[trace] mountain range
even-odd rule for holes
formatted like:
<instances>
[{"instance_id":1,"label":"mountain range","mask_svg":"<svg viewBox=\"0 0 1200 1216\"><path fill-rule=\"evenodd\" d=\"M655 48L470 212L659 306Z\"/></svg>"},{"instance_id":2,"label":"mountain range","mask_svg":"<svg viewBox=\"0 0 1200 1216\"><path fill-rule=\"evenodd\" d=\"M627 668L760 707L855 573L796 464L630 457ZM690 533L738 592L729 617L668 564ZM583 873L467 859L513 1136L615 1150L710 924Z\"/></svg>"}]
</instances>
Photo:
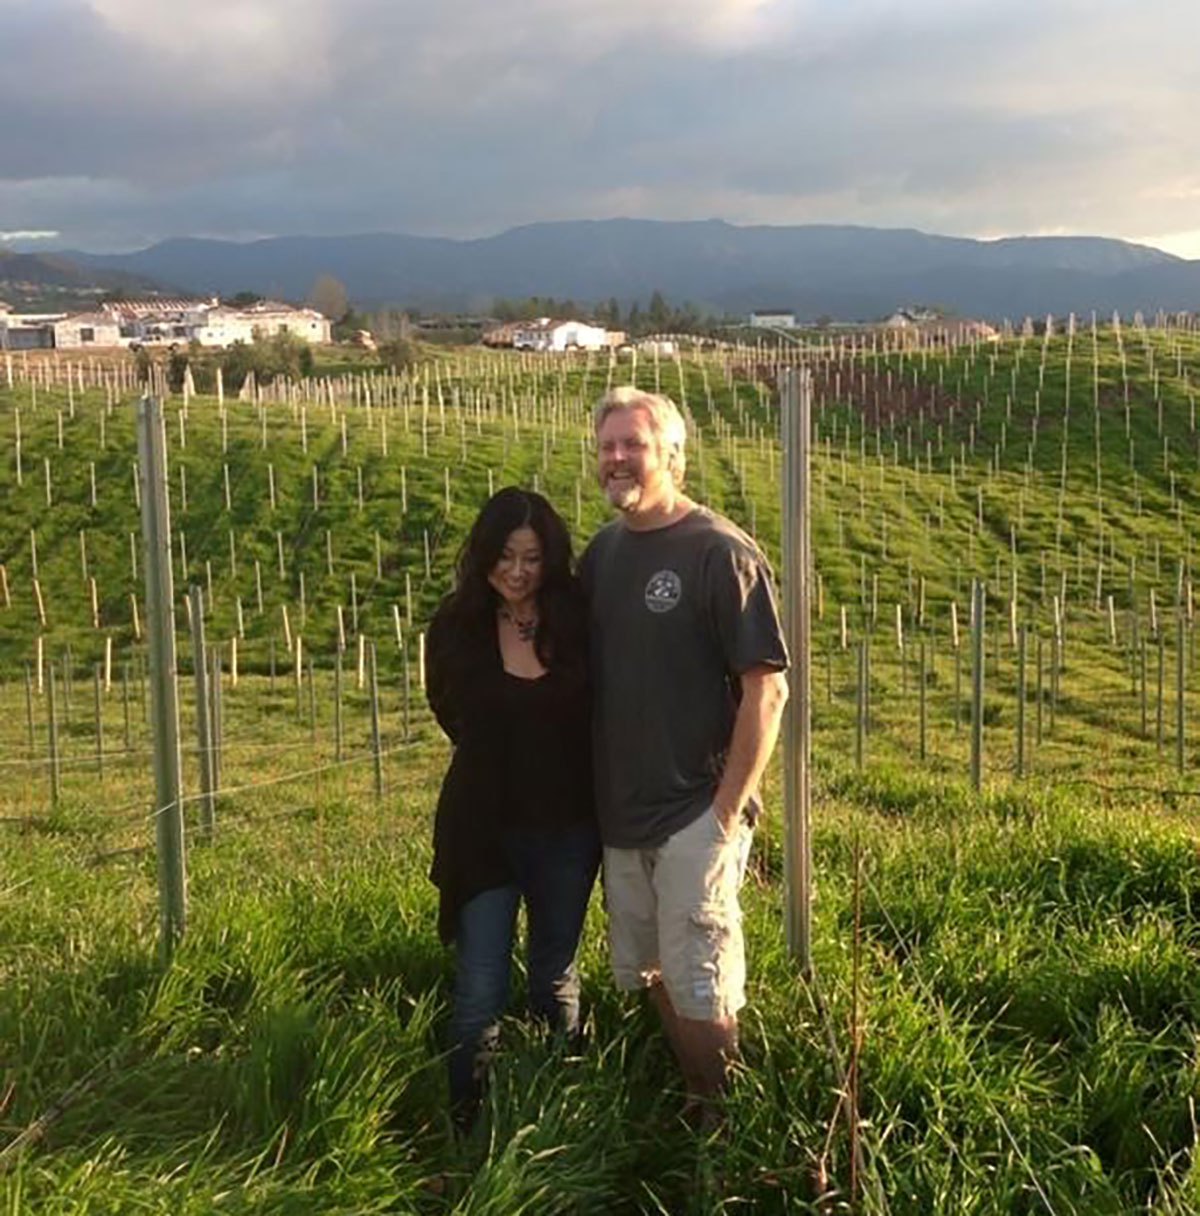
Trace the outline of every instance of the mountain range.
<instances>
[{"instance_id":1,"label":"mountain range","mask_svg":"<svg viewBox=\"0 0 1200 1216\"><path fill-rule=\"evenodd\" d=\"M1021 237L987 240L939 236L912 230L829 225L737 226L718 220L679 222L620 219L536 223L484 238L459 240L395 234L278 237L243 243L195 238L172 239L124 255L66 252L59 256L99 273L120 272L197 293L228 295L243 290L303 300L318 275L329 274L344 283L353 302L365 310L387 305L437 311L485 311L497 297L551 296L586 303L615 298L624 305L660 291L675 305L690 300L707 311L741 313L756 309L790 309L800 318L871 319L906 304L935 305L960 314L994 318L1067 313L1200 310L1200 263L1126 241L1095 237Z\"/></svg>"},{"instance_id":2,"label":"mountain range","mask_svg":"<svg viewBox=\"0 0 1200 1216\"><path fill-rule=\"evenodd\" d=\"M45 307L70 309L91 307L99 295L115 292L139 294L158 288L157 280L116 268L97 267L85 264L78 255L20 252L0 248L0 299L19 309Z\"/></svg>"}]
</instances>

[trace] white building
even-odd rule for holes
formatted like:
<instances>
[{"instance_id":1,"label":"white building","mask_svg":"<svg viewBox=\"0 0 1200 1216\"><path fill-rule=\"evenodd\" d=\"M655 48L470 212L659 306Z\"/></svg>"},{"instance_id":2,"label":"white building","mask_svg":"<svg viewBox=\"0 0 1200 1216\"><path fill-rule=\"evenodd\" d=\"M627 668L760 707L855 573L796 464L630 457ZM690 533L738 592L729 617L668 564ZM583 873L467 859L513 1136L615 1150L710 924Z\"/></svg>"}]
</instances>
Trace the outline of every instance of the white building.
<instances>
[{"instance_id":1,"label":"white building","mask_svg":"<svg viewBox=\"0 0 1200 1216\"><path fill-rule=\"evenodd\" d=\"M279 302L263 301L241 309L224 306L215 297L207 301L165 300L122 302L106 305L104 311L120 325L120 341L126 344L184 344L194 341L205 347L225 347L237 342L251 343L256 337L269 337L284 331L310 343L329 343L332 339L330 321L312 309L298 309Z\"/></svg>"},{"instance_id":2,"label":"white building","mask_svg":"<svg viewBox=\"0 0 1200 1216\"><path fill-rule=\"evenodd\" d=\"M781 310L755 310L750 313L749 323L751 327L760 328L790 329L795 328L794 312Z\"/></svg>"},{"instance_id":3,"label":"white building","mask_svg":"<svg viewBox=\"0 0 1200 1216\"><path fill-rule=\"evenodd\" d=\"M242 309L235 309L218 305L207 310L202 324L197 327L194 337L202 346L227 346L238 341L249 343L257 337L270 337L280 333L288 333L304 341L315 344L332 342L331 323L325 316L313 309L299 309L275 302L262 302Z\"/></svg>"},{"instance_id":4,"label":"white building","mask_svg":"<svg viewBox=\"0 0 1200 1216\"><path fill-rule=\"evenodd\" d=\"M50 349L54 344L54 324L64 320L68 314L63 312L45 313L18 313L6 302L0 301L0 350L17 350Z\"/></svg>"},{"instance_id":5,"label":"white building","mask_svg":"<svg viewBox=\"0 0 1200 1216\"><path fill-rule=\"evenodd\" d=\"M607 329L575 320L557 320L544 317L536 320L515 325L512 330L512 346L517 349L560 352L570 349L601 350L609 346Z\"/></svg>"},{"instance_id":6,"label":"white building","mask_svg":"<svg viewBox=\"0 0 1200 1216\"><path fill-rule=\"evenodd\" d=\"M988 322L976 319L944 316L930 310L922 309L902 308L897 310L883 322L881 328L892 333L898 333L906 339L937 342L952 345L975 341L998 342L1000 337L999 331Z\"/></svg>"},{"instance_id":7,"label":"white building","mask_svg":"<svg viewBox=\"0 0 1200 1216\"><path fill-rule=\"evenodd\" d=\"M206 311L218 302L214 299L208 301L158 298L150 300L109 302L103 306L103 311L119 324L122 345L158 345L185 344L191 340L197 327L203 324Z\"/></svg>"},{"instance_id":8,"label":"white building","mask_svg":"<svg viewBox=\"0 0 1200 1216\"><path fill-rule=\"evenodd\" d=\"M105 311L72 315L51 323L54 347L58 349L74 349L91 346L108 347L117 347L121 345L120 324Z\"/></svg>"},{"instance_id":9,"label":"white building","mask_svg":"<svg viewBox=\"0 0 1200 1216\"><path fill-rule=\"evenodd\" d=\"M661 335L651 335L639 340L636 345L639 352L653 356L659 356L674 357L678 349L677 340Z\"/></svg>"}]
</instances>

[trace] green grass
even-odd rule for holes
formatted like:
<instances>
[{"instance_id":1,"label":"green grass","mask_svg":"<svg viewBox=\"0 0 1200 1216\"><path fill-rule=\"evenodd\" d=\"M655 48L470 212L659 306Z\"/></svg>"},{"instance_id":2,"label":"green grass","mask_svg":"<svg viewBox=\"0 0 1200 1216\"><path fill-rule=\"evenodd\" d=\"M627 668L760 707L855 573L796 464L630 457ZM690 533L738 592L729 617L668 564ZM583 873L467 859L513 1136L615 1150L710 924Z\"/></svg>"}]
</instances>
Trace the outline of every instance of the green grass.
<instances>
[{"instance_id":1,"label":"green grass","mask_svg":"<svg viewBox=\"0 0 1200 1216\"><path fill-rule=\"evenodd\" d=\"M4 1180L11 1211L803 1211L828 1137L828 1174L846 1187L846 1136L831 1128L838 1086L815 1009L781 942L779 823L766 826L745 900L753 983L726 1144L700 1144L677 1122L678 1080L646 1011L614 994L605 967L600 908L592 908L581 959L591 1045L579 1059L564 1058L516 1020L509 1027L488 1114L474 1141L459 1148L448 1131L440 1050L451 963L436 941L434 890L426 882L429 818L446 751L427 731L404 762L389 761L390 796L376 805L365 780L284 795L277 786L222 799L215 844L190 849L190 928L168 972L155 966L155 873L149 854L97 858L100 839L38 813L33 831L11 826L0 840L6 882L33 881L0 900L5 949L0 1031L11 1094L3 1125L11 1137L111 1051L117 1059ZM861 852L861 1113L869 1158L894 1211L1040 1211L1035 1179L1057 1211L1134 1211L1152 1199L1186 1212L1199 995L1192 903L1200 889L1200 863L1189 827L1162 820L1149 805L1101 811L1070 793L1001 789L977 799L959 784L880 762L863 776L822 755L815 813L817 969L843 1051L849 1039L855 841ZM231 747L230 758L268 780L274 766ZM82 824L104 815L80 796L69 813ZM254 713L254 687L229 698ZM285 712L273 729L303 735Z\"/></svg>"},{"instance_id":2,"label":"green grass","mask_svg":"<svg viewBox=\"0 0 1200 1216\"><path fill-rule=\"evenodd\" d=\"M159 968L148 739L130 617L133 429L129 405L113 408L99 449L100 394L88 393L56 442L61 389L0 391L0 549L14 601L0 616L0 1150L89 1073L92 1081L0 1179L3 1213L817 1212L817 1177L829 1179L834 1211L850 1206L850 1147L826 1025L784 945L779 771L768 776L769 808L744 896L752 982L723 1140L698 1139L679 1122L679 1078L648 1011L612 990L597 897L580 951L589 1046L570 1058L520 1019L520 976L484 1119L466 1144L450 1134L441 1057L452 961L435 938L436 894L426 879L432 811L448 752L412 686L408 718L391 610L412 583L414 627L404 631L413 682L417 633L447 583L451 557L488 484L538 477L583 540L605 515L579 447L606 369L473 355L439 364L448 427L442 435L435 377L422 445L423 378L408 408L388 406L388 457L382 455L379 409L349 409L347 454L327 405L308 407L306 454L291 405L269 405L266 453L253 406L230 406L226 454L212 402L194 402L182 457L171 404L172 459L188 468L188 511L172 489L192 568L214 567L210 638L229 643L242 597L241 683L224 687L225 745L215 841L189 844L189 928L168 970ZM910 1213L1187 1213L1200 1208L1195 1152L1198 1042L1196 779L1174 772L1174 632L1167 637L1164 750L1155 741L1156 648L1150 654L1148 739L1128 671L1131 609L1147 637L1149 589L1171 614L1177 561L1189 575L1198 486L1185 371L1200 375L1200 343L1187 331L1125 329L1136 489L1132 481L1116 338L1099 332L1101 444L1095 445L1090 330L1073 339L1065 494L1061 494L1066 338L1017 340L988 351L868 359L820 375L813 532L825 604L815 632L814 962L828 1021L844 1062L858 1034L858 1111L866 1168L855 1197L860 1209ZM762 358L686 364L684 391L700 432L690 456L690 485L779 553L777 406L744 375ZM969 578L989 578L989 621L1001 621L1015 567L1021 618L1031 629L1026 778L1015 779L1015 656L1003 629L989 632L983 791L966 786L967 727L956 728L949 602L956 598L965 635ZM334 761L331 665L339 603L349 616L351 570L381 661L385 797L373 797L365 696L347 669L345 762ZM48 658L72 649L73 697L62 707L63 799L49 802L45 698L34 697L31 747L21 669L41 631L30 601L29 529L36 528ZM1049 701L1037 742L1033 637L1049 652L1050 602L1067 582L1065 666L1051 730ZM853 766L853 656L837 644L841 604L854 638L872 632L872 716L865 769ZM283 667L282 604L317 662L314 723ZM118 682L103 699L104 773L96 772L91 670L112 634ZM197 788L188 645L181 635L185 788ZM922 639L929 657L927 761L918 762L915 654ZM102 596L102 630L94 631L78 553L81 526ZM913 404L915 383L959 400L953 424ZM1158 371L1176 483L1163 468L1150 358ZM12 405L21 407L26 484L14 485ZM1116 599L1118 643L1094 601L1102 547L1101 594ZM41 460L50 457L57 505L46 510ZM97 462L101 506L88 505L88 461ZM894 639L895 603L904 617L906 670ZM266 502L266 462L274 464L280 507ZM259 557L266 603L258 615L252 569ZM234 511L225 513L221 463L229 463ZM675 365L662 363L662 387L680 396ZM275 532L285 536L286 576L276 572ZM441 498L445 466L456 486L448 516ZM128 741L120 672L130 663ZM273 691L266 675L272 638L280 669ZM406 468L409 512L399 511L400 467ZM311 465L316 462L323 496L312 508ZM229 569L229 527L238 543L237 575ZM1039 440L1029 449L1040 377ZM377 380L376 400L407 390Z\"/></svg>"}]
</instances>

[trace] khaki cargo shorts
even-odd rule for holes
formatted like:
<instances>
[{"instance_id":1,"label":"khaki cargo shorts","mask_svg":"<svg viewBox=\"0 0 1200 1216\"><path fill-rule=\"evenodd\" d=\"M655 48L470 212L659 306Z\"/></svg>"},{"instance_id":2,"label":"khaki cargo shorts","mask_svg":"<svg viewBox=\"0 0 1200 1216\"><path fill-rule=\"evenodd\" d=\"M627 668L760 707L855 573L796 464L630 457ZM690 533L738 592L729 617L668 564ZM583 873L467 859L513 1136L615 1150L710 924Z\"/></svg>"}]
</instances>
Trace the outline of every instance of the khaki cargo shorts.
<instances>
[{"instance_id":1,"label":"khaki cargo shorts","mask_svg":"<svg viewBox=\"0 0 1200 1216\"><path fill-rule=\"evenodd\" d=\"M648 849L604 848L604 886L612 967L618 988L628 991L648 987L660 978L676 1012L687 1019L710 1021L731 1017L745 1004L745 955L738 896L752 840L752 828L741 822L727 836L711 807L660 846Z\"/></svg>"}]
</instances>

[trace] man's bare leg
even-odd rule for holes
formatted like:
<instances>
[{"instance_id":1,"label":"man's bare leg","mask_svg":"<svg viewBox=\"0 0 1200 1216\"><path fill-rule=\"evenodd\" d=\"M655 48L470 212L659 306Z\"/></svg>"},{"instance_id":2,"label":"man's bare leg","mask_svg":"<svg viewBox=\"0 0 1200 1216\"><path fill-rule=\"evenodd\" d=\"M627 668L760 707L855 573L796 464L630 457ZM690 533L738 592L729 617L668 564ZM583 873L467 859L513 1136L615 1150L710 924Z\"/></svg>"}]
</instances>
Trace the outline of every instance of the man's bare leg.
<instances>
[{"instance_id":1,"label":"man's bare leg","mask_svg":"<svg viewBox=\"0 0 1200 1216\"><path fill-rule=\"evenodd\" d=\"M660 1017L666 1037L681 1068L689 1101L705 1108L724 1090L729 1061L737 1054L737 1020L735 1016L712 1020L698 1020L681 1017L676 1011L664 986L659 982L651 986L650 995Z\"/></svg>"}]
</instances>

